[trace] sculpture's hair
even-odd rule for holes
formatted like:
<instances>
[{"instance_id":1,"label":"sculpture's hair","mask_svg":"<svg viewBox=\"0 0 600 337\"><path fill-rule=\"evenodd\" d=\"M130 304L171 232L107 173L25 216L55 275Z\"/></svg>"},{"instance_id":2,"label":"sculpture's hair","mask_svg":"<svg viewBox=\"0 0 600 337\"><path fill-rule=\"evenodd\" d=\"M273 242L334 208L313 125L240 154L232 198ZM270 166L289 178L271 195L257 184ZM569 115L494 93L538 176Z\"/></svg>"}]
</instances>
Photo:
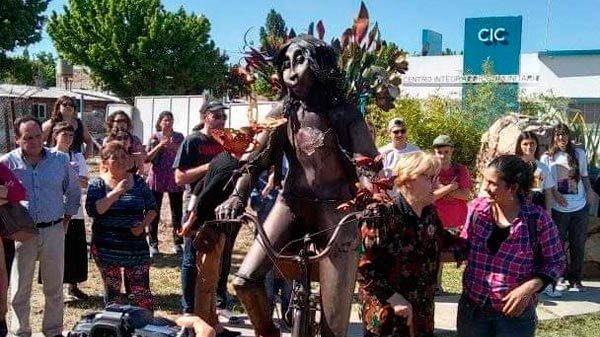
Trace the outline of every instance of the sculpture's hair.
<instances>
[{"instance_id":1,"label":"sculpture's hair","mask_svg":"<svg viewBox=\"0 0 600 337\"><path fill-rule=\"evenodd\" d=\"M337 64L337 55L333 48L322 41L310 35L303 34L288 41L281 48L275 57L274 62L281 85L282 85L281 96L284 102L284 111L299 100L293 97L283 81L283 66L288 48L292 45L297 45L303 51L304 57L308 60L310 69L314 77L314 83L311 89L311 99L309 104L326 107L332 107L340 105L345 102L343 88L343 74Z\"/></svg>"},{"instance_id":2,"label":"sculpture's hair","mask_svg":"<svg viewBox=\"0 0 600 337\"><path fill-rule=\"evenodd\" d=\"M438 175L441 169L441 162L439 158L433 154L420 151L415 151L401 157L393 170L393 173L395 177L394 184L397 186L401 186L408 182L408 181L416 179L419 175L427 173L434 175Z\"/></svg>"}]
</instances>

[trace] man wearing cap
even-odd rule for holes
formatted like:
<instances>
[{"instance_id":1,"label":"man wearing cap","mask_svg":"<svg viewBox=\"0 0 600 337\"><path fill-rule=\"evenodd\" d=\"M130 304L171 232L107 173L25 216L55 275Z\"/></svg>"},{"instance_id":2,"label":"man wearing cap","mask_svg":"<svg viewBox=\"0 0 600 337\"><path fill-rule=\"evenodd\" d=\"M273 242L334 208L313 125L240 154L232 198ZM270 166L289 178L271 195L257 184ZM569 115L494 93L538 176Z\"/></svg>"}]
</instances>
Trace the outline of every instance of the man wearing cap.
<instances>
[{"instance_id":1,"label":"man wearing cap","mask_svg":"<svg viewBox=\"0 0 600 337\"><path fill-rule=\"evenodd\" d=\"M391 142L380 148L379 151L383 156L383 170L382 170L384 177L390 177L395 166L400 158L407 153L418 151L421 150L417 146L407 142L407 130L405 122L402 118L397 117L391 119L388 123L388 127L387 127L391 140Z\"/></svg>"},{"instance_id":2,"label":"man wearing cap","mask_svg":"<svg viewBox=\"0 0 600 337\"><path fill-rule=\"evenodd\" d=\"M214 101L202 106L200 110L201 124L184 140L179 149L173 164L176 184L187 186L184 193L184 213L182 222L185 222L191 192L202 180L206 174L211 160L217 155L223 151L223 147L211 136L211 130L224 128L226 117L225 111L226 107L219 102ZM182 286L182 301L183 313L194 313L194 296L197 272L196 265L196 252L192 244L192 233L184 238L184 247L181 278Z\"/></svg>"},{"instance_id":3,"label":"man wearing cap","mask_svg":"<svg viewBox=\"0 0 600 337\"><path fill-rule=\"evenodd\" d=\"M458 232L460 228L465 222L467 214L467 203L471 196L472 182L470 174L467 168L463 165L452 162L452 158L454 149L454 145L451 139L448 135L440 135L433 140L432 147L435 154L440 160L442 165L441 170L438 176L438 186L434 191L434 205L444 228L451 231ZM440 265L438 276L438 286L437 293L441 294L442 290L441 281L442 265Z\"/></svg>"}]
</instances>

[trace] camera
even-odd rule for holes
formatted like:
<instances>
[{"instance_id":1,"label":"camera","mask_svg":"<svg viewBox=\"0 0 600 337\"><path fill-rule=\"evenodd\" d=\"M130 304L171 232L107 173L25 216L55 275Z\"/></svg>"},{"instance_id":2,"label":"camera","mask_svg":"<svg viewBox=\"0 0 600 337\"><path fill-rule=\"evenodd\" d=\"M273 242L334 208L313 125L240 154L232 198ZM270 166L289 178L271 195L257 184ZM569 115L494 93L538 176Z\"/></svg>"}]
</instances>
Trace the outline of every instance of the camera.
<instances>
[{"instance_id":1,"label":"camera","mask_svg":"<svg viewBox=\"0 0 600 337\"><path fill-rule=\"evenodd\" d=\"M86 314L82 316L81 320L77 322L72 331L67 334L67 337L193 337L194 333L188 329L183 329L179 327L171 320L159 317L153 317L152 312L145 309L128 305L112 305L100 312L95 312Z\"/></svg>"}]
</instances>

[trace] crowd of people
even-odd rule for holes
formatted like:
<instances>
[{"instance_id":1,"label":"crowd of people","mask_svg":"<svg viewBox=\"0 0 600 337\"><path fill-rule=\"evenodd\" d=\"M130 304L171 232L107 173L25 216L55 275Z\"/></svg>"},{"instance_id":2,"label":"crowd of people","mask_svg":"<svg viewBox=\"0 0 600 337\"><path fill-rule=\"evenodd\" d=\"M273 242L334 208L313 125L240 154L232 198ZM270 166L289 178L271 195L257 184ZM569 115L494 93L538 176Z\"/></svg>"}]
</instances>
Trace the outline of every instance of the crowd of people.
<instances>
[{"instance_id":1,"label":"crowd of people","mask_svg":"<svg viewBox=\"0 0 600 337\"><path fill-rule=\"evenodd\" d=\"M366 336L434 336L434 297L443 294L441 279L442 262L466 263L457 322L458 336L534 336L537 321L535 309L539 292L557 298L563 290L583 291L582 273L588 206L595 197L588 177L586 153L572 142L568 126L561 124L554 129L549 150L540 155L538 136L528 131L518 137L514 155L501 155L491 161L482 173L481 189L475 192L469 169L453 160L455 144L449 136L441 134L432 142L430 152L408 143L408 127L400 116L389 121L387 129L391 142L378 150L361 115L337 117L336 124L311 111L309 92L295 85L320 80L300 51L306 43L316 50L322 42L294 40L284 48L277 63L288 92L280 109L289 126L270 134L255 158L249 161L248 175L238 179L240 164L246 162L254 131L239 136L233 145L224 135L227 108L219 102L206 102L200 110L201 123L187 137L173 129L174 115L168 111L161 112L146 147L132 132L132 120L123 110L108 115L98 175L91 178L85 159L92 154L90 132L75 115L73 98L60 97L51 118L42 124L29 116L15 121L16 149L0 158L0 204L22 202L40 233L28 242L3 240L0 263L0 319L7 315L7 301L12 307L10 334L30 337L31 290L37 260L45 301L42 331L46 337L63 335L64 291L82 301L89 297L77 285L87 280L87 244L83 210L92 219L90 252L101 274L106 305L120 303L122 288L135 305L153 311L156 303L149 284L152 259L160 258L158 231L164 194L168 194L174 253L181 255L181 312L200 319L182 319L182 325L205 327L218 337L235 337L241 333L227 329L218 321L217 310L231 305L231 295L226 291L233 249L240 227L234 225L206 226L206 222L237 214L252 194L251 203L276 245L282 246L299 230L318 229L313 222L333 225L342 217L336 206L352 194L352 178L339 151L367 154L378 163L379 176L393 181L390 201L369 204L363 214L385 214L387 221L376 222L378 227L347 229L342 239L350 248L321 264L322 289L334 290L323 301L334 300L339 306L324 301L324 320L332 325L321 331L326 336L344 335L346 325L336 323L350 314L340 307L352 300L355 267ZM256 242L250 249L233 283L259 336L277 336L290 319L285 313L289 305L291 281L271 269L262 246ZM272 322L275 294L280 292L285 322L276 327ZM321 67L336 67L326 59L318 59ZM0 322L0 334L7 335L7 322ZM318 128L331 122L329 130L320 132ZM288 177L281 192L281 180L286 171ZM326 187L312 192L320 180ZM298 133L297 143L287 138ZM353 140L357 133L367 137ZM83 202L82 189L88 190ZM311 77L304 82L298 76Z\"/></svg>"}]
</instances>

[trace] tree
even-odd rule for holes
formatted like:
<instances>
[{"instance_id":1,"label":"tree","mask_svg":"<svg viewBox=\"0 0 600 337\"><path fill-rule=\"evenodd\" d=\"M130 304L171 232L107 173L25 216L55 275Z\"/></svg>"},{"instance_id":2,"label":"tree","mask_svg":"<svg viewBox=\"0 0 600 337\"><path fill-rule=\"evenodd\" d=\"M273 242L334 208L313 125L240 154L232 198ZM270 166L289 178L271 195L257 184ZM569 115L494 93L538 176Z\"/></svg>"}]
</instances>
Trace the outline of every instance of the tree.
<instances>
[{"instance_id":1,"label":"tree","mask_svg":"<svg viewBox=\"0 0 600 337\"><path fill-rule=\"evenodd\" d=\"M225 79L228 69L226 64L227 58L215 45L214 41L210 40L210 24L208 19L202 15L188 14L181 8L176 12L165 11L159 0L69 0L62 16L53 11L48 26L48 33L52 38L60 55L72 63L90 67L93 79L105 89L127 99L137 95L180 94L198 94L207 89L213 90L219 87Z\"/></svg>"},{"instance_id":2,"label":"tree","mask_svg":"<svg viewBox=\"0 0 600 337\"><path fill-rule=\"evenodd\" d=\"M42 28L45 18L42 14L46 9L50 0L2 0L0 3L0 55L8 51L12 51L15 47L28 45L37 42L41 39L41 34Z\"/></svg>"},{"instance_id":3,"label":"tree","mask_svg":"<svg viewBox=\"0 0 600 337\"><path fill-rule=\"evenodd\" d=\"M56 60L52 53L42 52L35 55L35 60L30 60L27 53L21 56L5 58L2 69L0 72L0 81L16 84L34 85L44 87L55 86L56 82L55 78Z\"/></svg>"},{"instance_id":4,"label":"tree","mask_svg":"<svg viewBox=\"0 0 600 337\"><path fill-rule=\"evenodd\" d=\"M281 45L285 39L288 33L286 25L284 20L280 13L279 13L273 9L267 14L265 25L261 27L259 32L260 40L260 47L262 51L274 45Z\"/></svg>"}]
</instances>

